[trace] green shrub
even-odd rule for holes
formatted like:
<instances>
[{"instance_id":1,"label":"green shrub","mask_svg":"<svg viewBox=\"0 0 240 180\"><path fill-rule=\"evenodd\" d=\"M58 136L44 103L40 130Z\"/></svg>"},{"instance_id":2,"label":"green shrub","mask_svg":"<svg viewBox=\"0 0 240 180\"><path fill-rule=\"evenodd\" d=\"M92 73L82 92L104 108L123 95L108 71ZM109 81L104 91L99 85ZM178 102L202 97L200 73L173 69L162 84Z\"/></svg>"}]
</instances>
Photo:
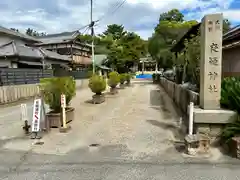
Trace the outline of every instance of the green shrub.
<instances>
[{"instance_id":1,"label":"green shrub","mask_svg":"<svg viewBox=\"0 0 240 180\"><path fill-rule=\"evenodd\" d=\"M237 112L238 112L238 117L236 120L229 124L224 128L222 133L221 136L224 141L228 142L232 137L240 135L240 121L239 117L240 111L240 78L232 77L228 77L223 79L221 87L221 98L220 102L223 107L233 110Z\"/></svg>"},{"instance_id":2,"label":"green shrub","mask_svg":"<svg viewBox=\"0 0 240 180\"><path fill-rule=\"evenodd\" d=\"M152 77L153 82L156 82L156 74L154 73L153 72Z\"/></svg>"},{"instance_id":3,"label":"green shrub","mask_svg":"<svg viewBox=\"0 0 240 180\"><path fill-rule=\"evenodd\" d=\"M227 108L232 110L236 110L239 114L240 112L240 78L230 77L228 77L223 79L221 87L221 99L220 101L221 105Z\"/></svg>"},{"instance_id":4,"label":"green shrub","mask_svg":"<svg viewBox=\"0 0 240 180\"><path fill-rule=\"evenodd\" d=\"M109 75L108 84L111 88L115 88L118 84L120 81L120 77L118 73L114 71L112 72L110 72Z\"/></svg>"},{"instance_id":5,"label":"green shrub","mask_svg":"<svg viewBox=\"0 0 240 180\"><path fill-rule=\"evenodd\" d=\"M87 73L87 78L88 78L92 77L93 73L92 69L91 71L90 69Z\"/></svg>"},{"instance_id":6,"label":"green shrub","mask_svg":"<svg viewBox=\"0 0 240 180\"><path fill-rule=\"evenodd\" d=\"M120 84L124 84L124 83L126 80L126 74L122 73L124 74L120 74Z\"/></svg>"},{"instance_id":7,"label":"green shrub","mask_svg":"<svg viewBox=\"0 0 240 180\"><path fill-rule=\"evenodd\" d=\"M55 77L53 78L45 78L40 80L40 90L41 90L43 94L44 100L49 106L52 111L59 113L61 110L61 94L65 94L66 98L66 105L68 106L73 97L76 95L76 85L75 80L71 77Z\"/></svg>"},{"instance_id":8,"label":"green shrub","mask_svg":"<svg viewBox=\"0 0 240 180\"><path fill-rule=\"evenodd\" d=\"M125 74L125 78L128 84L130 83L131 78L131 74L127 73Z\"/></svg>"},{"instance_id":9,"label":"green shrub","mask_svg":"<svg viewBox=\"0 0 240 180\"><path fill-rule=\"evenodd\" d=\"M156 81L159 82L160 82L160 78L161 76L158 72L156 75Z\"/></svg>"},{"instance_id":10,"label":"green shrub","mask_svg":"<svg viewBox=\"0 0 240 180\"><path fill-rule=\"evenodd\" d=\"M130 73L132 79L137 75L135 74L137 73L134 72Z\"/></svg>"},{"instance_id":11,"label":"green shrub","mask_svg":"<svg viewBox=\"0 0 240 180\"><path fill-rule=\"evenodd\" d=\"M240 134L240 123L239 114L237 118L234 122L233 122L227 125L223 130L221 134L221 138L223 139L225 143L228 143L231 139L232 137L239 136Z\"/></svg>"},{"instance_id":12,"label":"green shrub","mask_svg":"<svg viewBox=\"0 0 240 180\"><path fill-rule=\"evenodd\" d=\"M106 80L101 76L95 74L95 75L92 76L89 80L89 85L88 85L92 92L98 95L101 95L102 93L106 88Z\"/></svg>"}]
</instances>

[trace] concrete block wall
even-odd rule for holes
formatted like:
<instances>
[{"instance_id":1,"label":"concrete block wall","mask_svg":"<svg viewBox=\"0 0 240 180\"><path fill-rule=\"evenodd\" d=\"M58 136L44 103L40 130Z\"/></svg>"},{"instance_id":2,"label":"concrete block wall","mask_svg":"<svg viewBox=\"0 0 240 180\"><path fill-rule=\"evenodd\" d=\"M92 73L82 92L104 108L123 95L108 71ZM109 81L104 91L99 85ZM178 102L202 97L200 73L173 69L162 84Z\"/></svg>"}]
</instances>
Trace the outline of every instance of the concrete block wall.
<instances>
[{"instance_id":1,"label":"concrete block wall","mask_svg":"<svg viewBox=\"0 0 240 180\"><path fill-rule=\"evenodd\" d=\"M0 88L0 104L6 104L29 98L39 95L39 91L38 84L28 84L24 85L20 85L2 86ZM83 79L81 80L76 80L76 87L77 89L86 88L88 87L88 79Z\"/></svg>"},{"instance_id":2,"label":"concrete block wall","mask_svg":"<svg viewBox=\"0 0 240 180\"><path fill-rule=\"evenodd\" d=\"M182 111L182 115L184 122L184 130L185 134L187 132L188 124L188 106L190 102L193 102L195 106L194 113L194 130L196 134L206 134L211 138L212 142L216 142L216 141L222 130L225 126L235 118L237 117L235 112L228 110L208 110L206 111L198 107L199 105L199 94L185 88L180 85L168 80L165 78L161 78L160 81L161 86L163 87L170 97L174 101L178 108Z\"/></svg>"},{"instance_id":3,"label":"concrete block wall","mask_svg":"<svg viewBox=\"0 0 240 180\"><path fill-rule=\"evenodd\" d=\"M191 101L192 103L193 101L194 105L199 105L199 93L194 92L185 88L180 85L168 80L167 79L162 77L160 80L160 83L165 90L168 94L170 97L176 104L181 110L183 113L187 115L188 113L188 106Z\"/></svg>"}]
</instances>

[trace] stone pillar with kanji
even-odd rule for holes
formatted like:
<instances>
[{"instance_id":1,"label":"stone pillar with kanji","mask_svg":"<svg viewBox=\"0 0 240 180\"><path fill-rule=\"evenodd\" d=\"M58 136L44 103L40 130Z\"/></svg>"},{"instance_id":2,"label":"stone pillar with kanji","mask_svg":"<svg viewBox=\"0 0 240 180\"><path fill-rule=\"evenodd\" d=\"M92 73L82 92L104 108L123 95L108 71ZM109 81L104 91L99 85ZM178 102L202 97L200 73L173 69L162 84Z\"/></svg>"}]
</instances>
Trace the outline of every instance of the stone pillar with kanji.
<instances>
[{"instance_id":1,"label":"stone pillar with kanji","mask_svg":"<svg viewBox=\"0 0 240 180\"><path fill-rule=\"evenodd\" d=\"M221 85L222 63L222 36L223 18L223 14L210 14L212 15L207 15L202 19L201 28L201 49L200 72L200 106L202 109L211 110L220 109Z\"/></svg>"}]
</instances>

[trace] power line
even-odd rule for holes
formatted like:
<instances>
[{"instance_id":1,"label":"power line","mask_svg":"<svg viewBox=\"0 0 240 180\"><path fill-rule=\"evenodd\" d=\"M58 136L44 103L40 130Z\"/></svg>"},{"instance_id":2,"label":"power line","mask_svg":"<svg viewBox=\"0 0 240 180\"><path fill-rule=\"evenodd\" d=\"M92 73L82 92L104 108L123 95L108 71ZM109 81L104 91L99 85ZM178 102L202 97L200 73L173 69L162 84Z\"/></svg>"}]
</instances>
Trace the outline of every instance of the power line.
<instances>
[{"instance_id":1,"label":"power line","mask_svg":"<svg viewBox=\"0 0 240 180\"><path fill-rule=\"evenodd\" d=\"M120 8L124 5L124 2L125 4L127 0L123 0L123 1L118 4L118 2L116 5L114 10L109 13L109 12L108 10L106 14L105 14L100 18L99 18L96 22L100 21L106 17L108 15L112 15Z\"/></svg>"},{"instance_id":2,"label":"power line","mask_svg":"<svg viewBox=\"0 0 240 180\"><path fill-rule=\"evenodd\" d=\"M79 31L84 29L87 30L84 28L89 28L89 24L85 25L75 31Z\"/></svg>"},{"instance_id":3,"label":"power line","mask_svg":"<svg viewBox=\"0 0 240 180\"><path fill-rule=\"evenodd\" d=\"M92 13L93 15L92 8L92 4L93 6L92 1L92 0L91 1L91 5L90 20L90 24L85 25L78 29L76 30L78 31L82 30L86 28L90 28L93 30L91 31L95 31L91 28L97 25L95 23L99 22L100 21L106 17L108 15L114 14L116 11L124 5L124 2L125 4L127 0L122 0L124 1L115 4L115 9L113 6L114 10L110 12L109 11L97 20L93 21L92 17L93 19ZM90 33L93 34L94 34L94 32ZM99 24L98 25L99 27Z\"/></svg>"}]
</instances>

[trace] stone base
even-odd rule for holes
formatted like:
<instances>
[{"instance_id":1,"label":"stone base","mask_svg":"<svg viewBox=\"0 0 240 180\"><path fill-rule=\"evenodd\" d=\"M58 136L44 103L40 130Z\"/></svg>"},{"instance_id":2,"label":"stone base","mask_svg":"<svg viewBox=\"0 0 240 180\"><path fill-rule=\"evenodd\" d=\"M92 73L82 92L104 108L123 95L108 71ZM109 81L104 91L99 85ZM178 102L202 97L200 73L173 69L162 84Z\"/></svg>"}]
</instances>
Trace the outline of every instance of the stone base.
<instances>
[{"instance_id":1,"label":"stone base","mask_svg":"<svg viewBox=\"0 0 240 180\"><path fill-rule=\"evenodd\" d=\"M59 131L60 133L64 133L68 132L71 128L71 126L67 126L66 128L62 127L59 128Z\"/></svg>"},{"instance_id":2,"label":"stone base","mask_svg":"<svg viewBox=\"0 0 240 180\"><path fill-rule=\"evenodd\" d=\"M124 89L125 88L125 84L121 84L119 85L120 89Z\"/></svg>"},{"instance_id":3,"label":"stone base","mask_svg":"<svg viewBox=\"0 0 240 180\"><path fill-rule=\"evenodd\" d=\"M100 104L104 102L105 100L105 96L103 94L99 95L96 95L96 94L92 96L93 100L93 104Z\"/></svg>"},{"instance_id":4,"label":"stone base","mask_svg":"<svg viewBox=\"0 0 240 180\"><path fill-rule=\"evenodd\" d=\"M209 138L210 136L211 143L216 141L216 139L220 134L222 130L226 125L227 124L233 121L237 116L237 115L234 111L221 109L217 110L206 110L196 107L194 109L194 113L193 117L194 121L194 125L195 133L198 134L203 134L208 136Z\"/></svg>"},{"instance_id":5,"label":"stone base","mask_svg":"<svg viewBox=\"0 0 240 180\"><path fill-rule=\"evenodd\" d=\"M186 153L190 155L204 154L209 154L210 150L210 139L205 135L199 135L196 134L192 135L187 135L185 138L185 143Z\"/></svg>"},{"instance_id":6,"label":"stone base","mask_svg":"<svg viewBox=\"0 0 240 180\"><path fill-rule=\"evenodd\" d=\"M114 95L118 93L118 89L116 88L110 88L110 94Z\"/></svg>"},{"instance_id":7,"label":"stone base","mask_svg":"<svg viewBox=\"0 0 240 180\"><path fill-rule=\"evenodd\" d=\"M61 113L58 113L50 112L46 114L46 118L47 116L46 120L47 120L49 124L48 126L52 128L60 128L63 124L61 116ZM70 107L69 107L67 108L66 109L66 123L68 123L72 121L73 121L74 117L74 108Z\"/></svg>"},{"instance_id":8,"label":"stone base","mask_svg":"<svg viewBox=\"0 0 240 180\"><path fill-rule=\"evenodd\" d=\"M187 154L192 155L196 155L199 143L199 137L196 135L187 135L185 138L185 150Z\"/></svg>"}]
</instances>

